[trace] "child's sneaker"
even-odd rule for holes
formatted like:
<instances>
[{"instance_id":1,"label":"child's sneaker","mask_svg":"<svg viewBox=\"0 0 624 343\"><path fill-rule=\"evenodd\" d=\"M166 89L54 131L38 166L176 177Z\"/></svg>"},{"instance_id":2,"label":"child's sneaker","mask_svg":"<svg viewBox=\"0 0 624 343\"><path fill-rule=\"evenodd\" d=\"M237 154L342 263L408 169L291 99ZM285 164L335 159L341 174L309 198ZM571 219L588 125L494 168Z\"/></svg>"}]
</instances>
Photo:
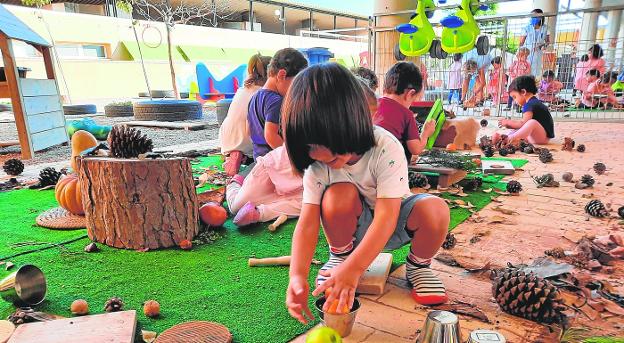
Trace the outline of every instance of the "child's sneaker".
<instances>
[{"instance_id":1,"label":"child's sneaker","mask_svg":"<svg viewBox=\"0 0 624 343\"><path fill-rule=\"evenodd\" d=\"M234 224L240 227L250 225L258 222L260 218L260 214L259 211L253 203L247 202L238 212L234 218L233 221Z\"/></svg>"},{"instance_id":2,"label":"child's sneaker","mask_svg":"<svg viewBox=\"0 0 624 343\"><path fill-rule=\"evenodd\" d=\"M351 251L341 254L335 254L330 252L330 257L328 261L321 267L317 276L316 283L317 287L326 281L328 277L321 275L320 272L321 271L329 270L339 265L346 260L349 255Z\"/></svg>"},{"instance_id":3,"label":"child's sneaker","mask_svg":"<svg viewBox=\"0 0 624 343\"><path fill-rule=\"evenodd\" d=\"M406 264L406 276L408 281L412 286L412 296L416 302L422 305L433 305L445 303L448 299L444 285L440 279L434 274L429 265L419 265L412 261L408 257Z\"/></svg>"}]
</instances>

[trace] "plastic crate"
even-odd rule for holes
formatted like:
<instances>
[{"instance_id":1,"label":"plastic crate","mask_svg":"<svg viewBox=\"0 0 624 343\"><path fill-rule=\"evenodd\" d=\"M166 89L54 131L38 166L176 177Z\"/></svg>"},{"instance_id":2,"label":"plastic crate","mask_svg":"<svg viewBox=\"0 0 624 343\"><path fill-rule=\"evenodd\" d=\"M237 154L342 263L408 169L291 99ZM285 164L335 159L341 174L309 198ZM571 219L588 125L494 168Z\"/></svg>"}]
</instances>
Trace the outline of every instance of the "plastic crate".
<instances>
[{"instance_id":1,"label":"plastic crate","mask_svg":"<svg viewBox=\"0 0 624 343\"><path fill-rule=\"evenodd\" d=\"M303 53L308 60L310 65L320 64L321 63L325 63L329 61L329 59L334 57L334 54L329 51L328 48L322 48L319 47L315 48L303 48L298 50Z\"/></svg>"}]
</instances>

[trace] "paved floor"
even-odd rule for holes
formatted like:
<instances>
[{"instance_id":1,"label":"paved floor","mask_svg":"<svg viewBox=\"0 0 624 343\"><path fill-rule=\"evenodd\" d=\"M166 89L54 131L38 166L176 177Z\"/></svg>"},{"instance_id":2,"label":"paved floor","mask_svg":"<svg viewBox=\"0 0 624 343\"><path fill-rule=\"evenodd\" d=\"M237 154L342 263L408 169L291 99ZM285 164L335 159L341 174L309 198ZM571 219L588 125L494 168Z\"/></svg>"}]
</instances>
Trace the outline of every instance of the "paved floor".
<instances>
[{"instance_id":1,"label":"paved floor","mask_svg":"<svg viewBox=\"0 0 624 343\"><path fill-rule=\"evenodd\" d=\"M459 260L478 267L489 263L495 267L503 267L508 263L529 263L536 258L544 255L544 251L556 247L572 250L576 241L584 235L599 235L611 232L624 232L624 226L616 219L588 219L583 208L590 198L600 199L605 203L610 203L616 209L624 204L624 155L621 150L624 145L624 124L602 123L557 123L558 136L549 147L553 150L554 162L547 164L541 163L536 156L527 156L530 162L520 171L507 179L518 179L525 189L520 196L503 196L500 203L493 202L477 214L486 220L479 222L466 221L454 230L459 244L453 249L446 251ZM352 333L344 342L414 342L429 310L416 304L410 296L403 266L392 274L382 296L360 296L362 304ZM559 330L550 331L548 327L502 313L491 297L491 282L487 276L470 274L461 268L449 267L436 261L432 266L444 280L452 302L462 301L474 305L485 313L492 323L486 323L467 316L459 315L464 341L472 329L482 328L497 330L505 336L508 342L558 342ZM589 318L579 313L571 321L572 327L587 327L595 335L623 334L624 330L624 317L592 312L586 305L583 309ZM560 175L568 170L578 177L587 173L594 175L596 182L593 189L578 190L570 183L562 183L560 188L537 188L530 177L552 172L560 181ZM610 269L592 273L592 277L609 280L620 294L624 294L624 262L620 261ZM587 146L586 153L560 151L560 143L566 135ZM592 169L593 163L603 161L608 169L604 175L596 176ZM488 224L488 218L495 215L506 217L506 224ZM505 215L493 210L496 205L516 211L515 215ZM476 234L484 234L481 240L473 244L468 241ZM304 334L293 342L305 342ZM490 127L483 130L490 134L494 129ZM525 158L525 153L513 156Z\"/></svg>"}]
</instances>

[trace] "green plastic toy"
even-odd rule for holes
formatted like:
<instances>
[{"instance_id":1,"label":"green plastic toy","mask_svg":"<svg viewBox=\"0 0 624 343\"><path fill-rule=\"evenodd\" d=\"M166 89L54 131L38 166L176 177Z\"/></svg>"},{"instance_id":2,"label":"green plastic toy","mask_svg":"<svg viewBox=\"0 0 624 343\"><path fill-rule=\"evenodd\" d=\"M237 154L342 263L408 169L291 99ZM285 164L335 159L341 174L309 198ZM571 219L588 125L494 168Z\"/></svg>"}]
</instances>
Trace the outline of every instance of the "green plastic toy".
<instances>
[{"instance_id":1,"label":"green plastic toy","mask_svg":"<svg viewBox=\"0 0 624 343\"><path fill-rule=\"evenodd\" d=\"M399 25L395 29L400 32L399 42L398 45L401 53L407 56L420 56L429 52L433 41L435 38L435 33L429 19L433 14L435 7L433 0L418 0L417 10L408 23Z\"/></svg>"},{"instance_id":2,"label":"green plastic toy","mask_svg":"<svg viewBox=\"0 0 624 343\"><path fill-rule=\"evenodd\" d=\"M426 146L429 150L433 148L434 144L442 129L446 120L445 113L443 108L441 99L437 99L431 109L425 121L425 123L432 120L436 122L434 133L429 137Z\"/></svg>"},{"instance_id":3,"label":"green plastic toy","mask_svg":"<svg viewBox=\"0 0 624 343\"><path fill-rule=\"evenodd\" d=\"M448 16L440 21L443 28L441 36L441 49L448 53L454 54L457 53L464 53L472 49L476 46L478 55L486 55L489 51L489 39L485 36L480 36L481 31L474 17L474 13L480 9L487 9L486 5L473 4L473 0L462 0L458 10L455 15Z\"/></svg>"},{"instance_id":4,"label":"green plastic toy","mask_svg":"<svg viewBox=\"0 0 624 343\"><path fill-rule=\"evenodd\" d=\"M66 126L68 134L71 137L76 131L80 130L84 130L94 135L97 140L107 140L108 135L112 128L112 126L106 125L98 125L93 119L89 118L83 118L85 119L71 121L67 122Z\"/></svg>"}]
</instances>

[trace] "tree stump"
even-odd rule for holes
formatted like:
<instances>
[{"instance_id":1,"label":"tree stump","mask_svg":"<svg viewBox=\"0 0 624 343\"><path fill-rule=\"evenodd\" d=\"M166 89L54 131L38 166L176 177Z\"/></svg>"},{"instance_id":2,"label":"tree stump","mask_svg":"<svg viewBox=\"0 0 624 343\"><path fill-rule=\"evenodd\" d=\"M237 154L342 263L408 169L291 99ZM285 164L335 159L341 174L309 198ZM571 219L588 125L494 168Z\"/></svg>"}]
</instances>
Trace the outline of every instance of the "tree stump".
<instances>
[{"instance_id":1,"label":"tree stump","mask_svg":"<svg viewBox=\"0 0 624 343\"><path fill-rule=\"evenodd\" d=\"M182 240L192 240L199 230L198 217L198 205L190 161L183 158L159 159L123 159L103 157L77 158L78 164L79 176L89 237L93 240L113 247L138 250L153 249L177 246Z\"/></svg>"}]
</instances>

